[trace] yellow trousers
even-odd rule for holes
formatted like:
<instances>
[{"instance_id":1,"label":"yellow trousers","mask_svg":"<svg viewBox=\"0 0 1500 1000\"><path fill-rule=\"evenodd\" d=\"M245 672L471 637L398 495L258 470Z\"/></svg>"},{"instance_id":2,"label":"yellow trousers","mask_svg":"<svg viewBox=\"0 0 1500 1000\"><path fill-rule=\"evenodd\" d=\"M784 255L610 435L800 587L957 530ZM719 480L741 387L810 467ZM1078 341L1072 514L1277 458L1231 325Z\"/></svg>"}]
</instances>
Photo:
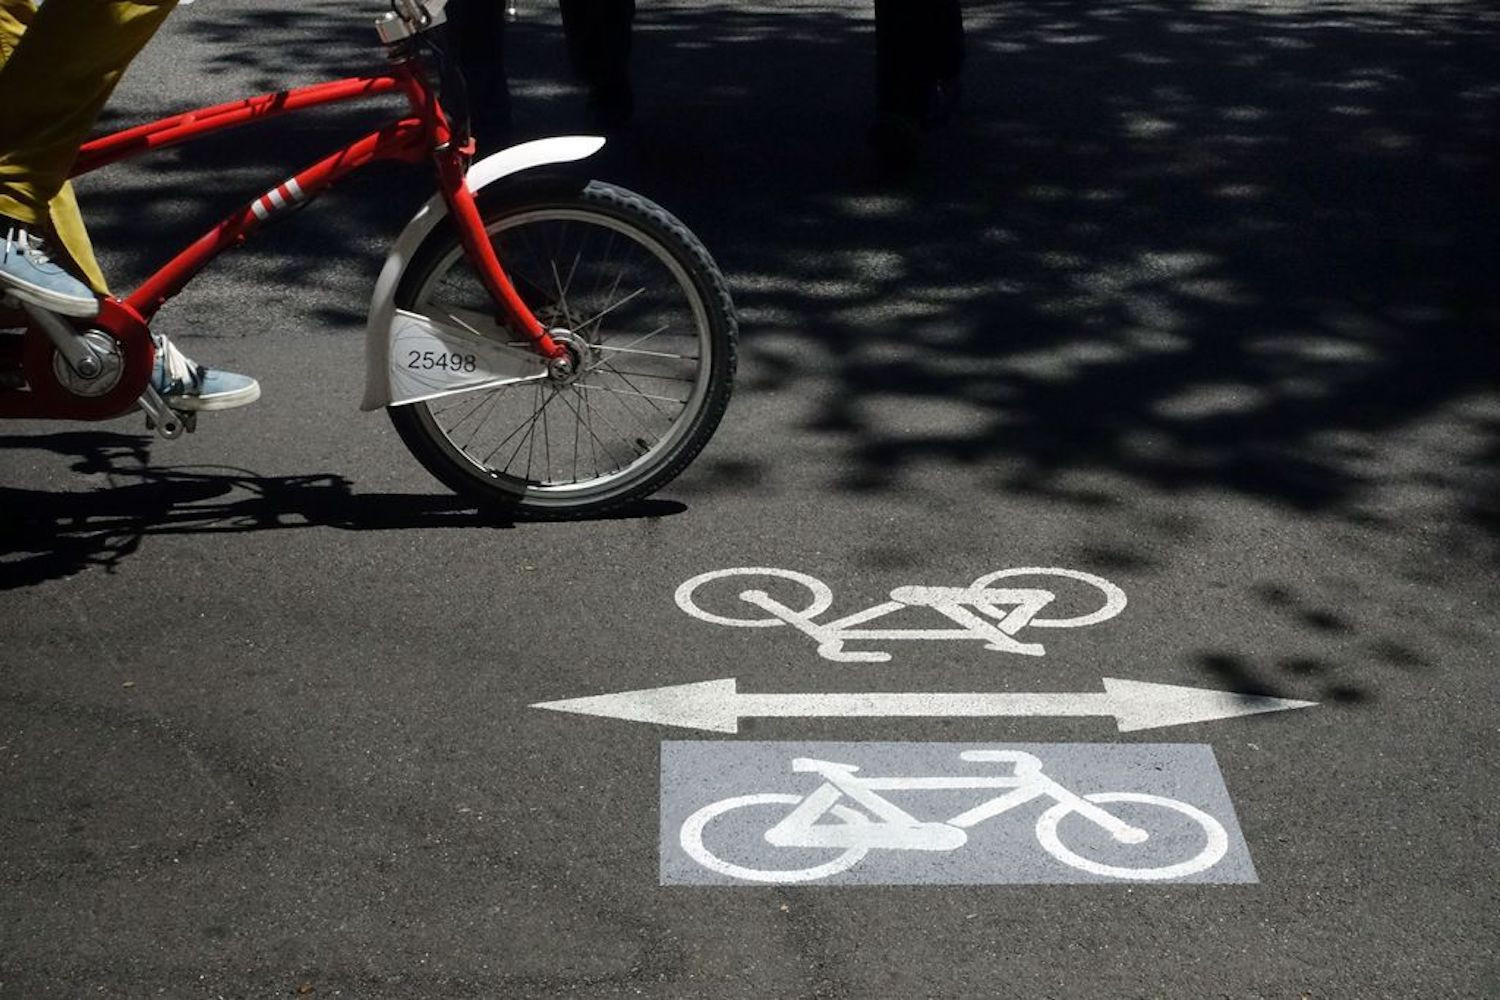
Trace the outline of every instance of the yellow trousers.
<instances>
[{"instance_id":1,"label":"yellow trousers","mask_svg":"<svg viewBox=\"0 0 1500 1000\"><path fill-rule=\"evenodd\" d=\"M32 0L0 0L0 214L54 234L75 265L74 270L100 294L108 293L67 177L80 147L94 127L99 114L129 64L176 5L177 0L48 0L39 9Z\"/></svg>"}]
</instances>

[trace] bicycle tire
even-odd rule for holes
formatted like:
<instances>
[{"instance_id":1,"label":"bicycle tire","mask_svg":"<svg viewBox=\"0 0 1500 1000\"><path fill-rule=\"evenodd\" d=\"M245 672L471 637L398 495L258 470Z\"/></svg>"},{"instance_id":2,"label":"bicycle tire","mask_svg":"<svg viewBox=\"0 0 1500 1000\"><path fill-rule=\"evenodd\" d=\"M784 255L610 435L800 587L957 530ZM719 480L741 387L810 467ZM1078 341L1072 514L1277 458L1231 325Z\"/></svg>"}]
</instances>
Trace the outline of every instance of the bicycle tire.
<instances>
[{"instance_id":1,"label":"bicycle tire","mask_svg":"<svg viewBox=\"0 0 1500 1000\"><path fill-rule=\"evenodd\" d=\"M533 518L556 519L593 516L652 494L681 473L709 442L729 403L736 364L737 322L726 282L707 250L680 221L641 195L601 182L546 178L496 185L477 196L481 216L496 246L511 278L545 326L575 329L593 359L575 383L566 386L537 380L387 407L388 415L406 447L442 484L484 507ZM439 294L463 294L480 288L450 221L434 230L417 249L395 292L398 307L419 312ZM634 292L598 310L585 322L583 300L567 301L575 280L593 280L593 295L618 293L632 251L642 271L665 280L666 293ZM502 408L520 414L513 432L485 457L480 454L491 441L459 443L455 430L443 427L444 416L464 401L477 399L469 412L481 411L480 428L494 420L496 438L514 421L499 417ZM696 356L642 348L638 345L664 333L624 327L606 336L605 328L654 311L673 320L688 319L672 342L691 344ZM567 454L553 459L550 407L561 397L558 420L574 417L571 478L566 472ZM554 252L541 229L550 224L562 233L572 225L581 232L564 284L556 257L573 248L558 234ZM494 467L493 458L524 430L516 451L531 440L524 471ZM533 254L539 244L557 288L555 295L539 263L523 261L522 236ZM607 417L595 426L595 399L600 410L610 405L620 422L641 422L624 433ZM600 261L582 259L594 236L605 245ZM542 474L533 470L539 436L547 438ZM651 370L626 372L614 363L622 357ZM593 471L579 475L585 444L592 455ZM620 267L613 285L591 269ZM526 385L534 395L527 430ZM685 392L683 400L656 393ZM658 380L679 386L657 390ZM671 414L662 403L681 403ZM618 242L621 258L610 260Z\"/></svg>"}]
</instances>

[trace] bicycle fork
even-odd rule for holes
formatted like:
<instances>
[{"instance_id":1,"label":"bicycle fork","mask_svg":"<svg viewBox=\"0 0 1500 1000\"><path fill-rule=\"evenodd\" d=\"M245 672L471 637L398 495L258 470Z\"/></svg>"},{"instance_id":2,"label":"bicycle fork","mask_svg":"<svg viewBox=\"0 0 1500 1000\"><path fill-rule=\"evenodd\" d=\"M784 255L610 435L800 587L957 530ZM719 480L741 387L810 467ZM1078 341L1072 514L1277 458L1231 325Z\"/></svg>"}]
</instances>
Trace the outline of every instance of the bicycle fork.
<instances>
[{"instance_id":1,"label":"bicycle fork","mask_svg":"<svg viewBox=\"0 0 1500 1000\"><path fill-rule=\"evenodd\" d=\"M465 178L465 154L450 142L434 153L441 190L467 256L496 305L514 324L538 352L564 375L583 360L576 357L544 327L521 297L500 262Z\"/></svg>"}]
</instances>

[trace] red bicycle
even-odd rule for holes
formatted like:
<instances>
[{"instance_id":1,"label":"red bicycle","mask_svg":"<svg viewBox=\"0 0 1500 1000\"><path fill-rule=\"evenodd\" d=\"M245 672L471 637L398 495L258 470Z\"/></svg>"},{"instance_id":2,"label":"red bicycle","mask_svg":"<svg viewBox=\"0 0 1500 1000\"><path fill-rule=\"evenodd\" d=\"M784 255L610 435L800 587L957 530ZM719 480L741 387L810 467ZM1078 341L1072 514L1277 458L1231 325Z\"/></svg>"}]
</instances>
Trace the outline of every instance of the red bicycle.
<instances>
[{"instance_id":1,"label":"red bicycle","mask_svg":"<svg viewBox=\"0 0 1500 1000\"><path fill-rule=\"evenodd\" d=\"M647 495L678 475L708 442L728 404L736 361L736 319L724 279L708 252L683 224L653 202L616 186L537 170L590 157L605 141L591 136L554 137L515 146L471 163L473 147L465 125L446 114L422 56L437 51L443 3L432 0L396 0L376 25L391 63L385 72L279 92L180 114L93 140L83 146L72 174L79 176L121 160L263 119L382 94L404 95L409 113L317 161L247 204L186 248L127 296L105 300L96 319L75 322L29 306L0 343L0 417L108 419L140 407L161 436L173 438L194 427L194 414L173 411L149 384L155 349L148 327L152 317L216 256L368 163L380 160L433 163L438 191L411 220L392 248L376 284L367 325L365 410L385 408L407 448L442 483L479 503L542 517L586 516Z\"/></svg>"}]
</instances>

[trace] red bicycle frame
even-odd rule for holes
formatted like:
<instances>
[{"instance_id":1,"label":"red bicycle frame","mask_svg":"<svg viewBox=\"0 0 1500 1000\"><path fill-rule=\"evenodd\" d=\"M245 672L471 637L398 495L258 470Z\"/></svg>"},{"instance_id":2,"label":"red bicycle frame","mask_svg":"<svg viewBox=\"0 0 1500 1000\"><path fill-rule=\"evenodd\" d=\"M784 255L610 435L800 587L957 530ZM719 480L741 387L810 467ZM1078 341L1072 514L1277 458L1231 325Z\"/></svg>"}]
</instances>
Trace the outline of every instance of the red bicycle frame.
<instances>
[{"instance_id":1,"label":"red bicycle frame","mask_svg":"<svg viewBox=\"0 0 1500 1000\"><path fill-rule=\"evenodd\" d=\"M381 159L417 163L430 155L437 170L439 188L458 229L465 250L498 307L544 357L558 359L567 356L518 295L496 255L464 177L471 144L459 145L435 92L413 59L400 59L385 73L307 86L186 112L93 140L82 146L71 174L75 177L151 150L162 149L241 125L317 107L399 91L407 97L411 114L349 144L302 170L234 213L164 265L133 292L113 304L142 326L223 250L238 245L279 213L312 199L359 168Z\"/></svg>"}]
</instances>

